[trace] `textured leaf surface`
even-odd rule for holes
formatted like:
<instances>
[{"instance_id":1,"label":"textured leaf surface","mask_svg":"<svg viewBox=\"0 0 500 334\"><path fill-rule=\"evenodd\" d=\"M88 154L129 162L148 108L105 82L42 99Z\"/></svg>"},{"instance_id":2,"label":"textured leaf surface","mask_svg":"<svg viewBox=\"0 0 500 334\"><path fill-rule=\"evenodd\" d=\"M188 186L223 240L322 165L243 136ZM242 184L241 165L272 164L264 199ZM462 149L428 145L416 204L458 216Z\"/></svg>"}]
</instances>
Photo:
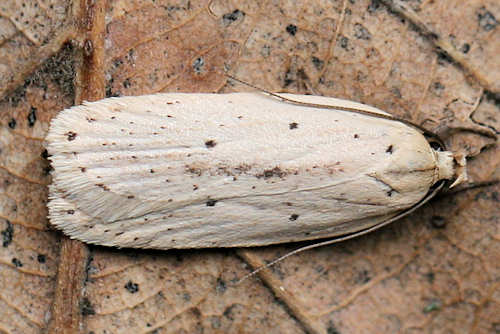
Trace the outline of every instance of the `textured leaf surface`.
<instances>
[{"instance_id":1,"label":"textured leaf surface","mask_svg":"<svg viewBox=\"0 0 500 334\"><path fill-rule=\"evenodd\" d=\"M106 14L105 61L101 66L107 77L107 95L136 95L163 91L222 92L250 90L245 86L228 82L221 72L225 69L240 78L270 90L327 95L364 102L452 136L448 140L453 149L477 156L469 162L469 173L474 182L498 178L499 149L482 150L493 142L485 134L498 132L497 61L499 9L492 1L467 1L456 5L454 1L415 3L407 5L416 15L373 1L293 1L173 1L109 1ZM162 252L120 250L92 247L87 266L88 280L73 289L84 289L85 298L81 301L82 333L264 332L365 333L498 333L500 258L498 186L472 190L437 199L417 213L382 230L358 239L302 253L236 286L231 284L250 270L248 265L257 266L300 246L296 244L245 250L209 250ZM11 333L41 333L51 319L61 234L48 228L45 203L50 178L42 144L50 119L60 110L72 104L73 52L67 45L48 60L45 53L27 49L16 38L33 43L28 37L37 27L10 24L17 14L12 8L17 1L9 0L1 12L0 52L18 52L9 62L24 57L29 61L3 64L2 73L13 70L22 77L12 89L1 80L0 125L0 226L2 242L0 249L0 331ZM429 30L447 42L451 33L458 51L468 42L471 50L459 59L452 52L448 58L435 51L436 42L416 19L421 20ZM73 21L69 11L64 11L63 22ZM63 43L51 44L54 51ZM41 0L38 5L50 6Z\"/></svg>"}]
</instances>

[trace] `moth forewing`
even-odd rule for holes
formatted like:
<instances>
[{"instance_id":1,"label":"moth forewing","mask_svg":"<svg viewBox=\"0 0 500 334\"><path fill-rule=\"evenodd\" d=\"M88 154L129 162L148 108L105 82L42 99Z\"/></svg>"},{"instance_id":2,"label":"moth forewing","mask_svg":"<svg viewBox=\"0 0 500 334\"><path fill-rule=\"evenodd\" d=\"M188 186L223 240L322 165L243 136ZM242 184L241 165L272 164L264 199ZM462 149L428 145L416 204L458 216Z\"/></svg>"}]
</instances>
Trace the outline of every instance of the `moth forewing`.
<instances>
[{"instance_id":1,"label":"moth forewing","mask_svg":"<svg viewBox=\"0 0 500 334\"><path fill-rule=\"evenodd\" d=\"M54 170L48 207L51 222L70 236L86 242L110 246L167 249L184 248L255 246L336 236L367 229L397 216L421 201L437 181L459 177L451 152L435 150L417 129L397 121L344 111L287 103L261 93L235 93L231 94L159 94L146 96L111 98L64 110L53 120L47 137L48 149ZM284 94L286 98L314 104L334 105L388 115L378 109L354 102L324 97Z\"/></svg>"}]
</instances>

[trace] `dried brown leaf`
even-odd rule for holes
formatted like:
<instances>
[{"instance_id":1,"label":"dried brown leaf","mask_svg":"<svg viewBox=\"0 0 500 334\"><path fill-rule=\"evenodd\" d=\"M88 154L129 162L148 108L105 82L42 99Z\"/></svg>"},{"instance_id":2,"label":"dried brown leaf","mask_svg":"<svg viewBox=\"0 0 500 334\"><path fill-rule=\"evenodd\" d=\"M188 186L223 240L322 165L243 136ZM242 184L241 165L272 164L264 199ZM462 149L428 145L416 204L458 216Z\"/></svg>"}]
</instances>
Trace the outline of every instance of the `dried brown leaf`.
<instances>
[{"instance_id":1,"label":"dried brown leaf","mask_svg":"<svg viewBox=\"0 0 500 334\"><path fill-rule=\"evenodd\" d=\"M103 69L107 81L106 96L149 94L162 91L211 92L246 91L248 87L227 81L224 71L268 90L328 95L362 101L449 135L447 143L476 157L469 162L471 179L478 181L498 178L499 153L497 148L483 150L494 141L487 136L498 132L497 67L493 53L498 47L497 24L487 34L474 15L483 7L497 20L500 15L495 4L487 1L460 2L460 14L453 1L435 2L388 2L392 9L376 1L204 1L129 1L108 1ZM498 333L500 258L498 186L464 192L436 200L418 212L378 232L348 242L312 250L290 258L239 285L232 284L252 269L300 246L296 244L240 250L207 250L162 252L91 247L86 283L73 289L83 289L81 333L144 333L210 332L321 333ZM3 243L0 252L0 329L10 333L40 333L50 321L57 274L60 234L48 228L46 217L47 185L51 180L42 142L52 116L73 102L74 51L67 45L47 61L47 53L33 51L35 33L41 41L52 38L63 27L56 22L73 22L69 9L50 27L12 24L21 5L13 2L0 10L0 53L15 55L3 59L0 77L13 78L5 68L18 70L21 80L1 81L0 92L11 91L0 103L0 227ZM428 36L432 32L464 54L462 58L436 51L436 39ZM469 43L470 52L463 52L464 43ZM480 25L477 29L466 29L466 25ZM10 88L9 82L17 82L15 91ZM33 64L41 64L32 75Z\"/></svg>"}]
</instances>

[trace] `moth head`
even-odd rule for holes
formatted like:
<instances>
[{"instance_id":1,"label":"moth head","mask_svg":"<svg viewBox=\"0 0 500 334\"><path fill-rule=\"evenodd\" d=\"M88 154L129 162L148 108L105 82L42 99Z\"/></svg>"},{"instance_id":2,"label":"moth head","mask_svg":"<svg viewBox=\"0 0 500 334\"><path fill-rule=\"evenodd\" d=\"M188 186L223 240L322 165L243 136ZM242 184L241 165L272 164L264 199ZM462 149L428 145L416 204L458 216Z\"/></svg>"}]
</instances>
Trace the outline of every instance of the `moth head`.
<instances>
[{"instance_id":1,"label":"moth head","mask_svg":"<svg viewBox=\"0 0 500 334\"><path fill-rule=\"evenodd\" d=\"M466 158L465 154L461 153L457 153L455 154L449 151L443 151L440 147L436 148L433 142L431 145L433 147L436 160L437 172L435 181L442 180L442 179L453 180L452 185L451 183L450 188L454 187L466 181L467 181Z\"/></svg>"}]
</instances>

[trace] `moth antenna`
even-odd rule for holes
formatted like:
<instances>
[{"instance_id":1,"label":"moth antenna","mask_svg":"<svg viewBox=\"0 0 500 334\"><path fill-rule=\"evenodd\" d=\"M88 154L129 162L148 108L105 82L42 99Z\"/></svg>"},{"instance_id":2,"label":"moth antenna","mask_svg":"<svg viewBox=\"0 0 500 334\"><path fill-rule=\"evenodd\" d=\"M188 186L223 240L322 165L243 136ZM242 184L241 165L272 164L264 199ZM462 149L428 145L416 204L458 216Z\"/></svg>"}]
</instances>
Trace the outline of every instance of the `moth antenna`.
<instances>
[{"instance_id":1,"label":"moth antenna","mask_svg":"<svg viewBox=\"0 0 500 334\"><path fill-rule=\"evenodd\" d=\"M370 233L410 214L425 204L435 196L444 186L446 182L444 181L440 183L432 190L419 202L407 210L395 216L369 228L347 235L301 247L290 252L278 258L263 266L257 268L248 274L245 275L235 283L235 286L239 284L263 270L276 264L293 255L316 248L352 239Z\"/></svg>"}]
</instances>

